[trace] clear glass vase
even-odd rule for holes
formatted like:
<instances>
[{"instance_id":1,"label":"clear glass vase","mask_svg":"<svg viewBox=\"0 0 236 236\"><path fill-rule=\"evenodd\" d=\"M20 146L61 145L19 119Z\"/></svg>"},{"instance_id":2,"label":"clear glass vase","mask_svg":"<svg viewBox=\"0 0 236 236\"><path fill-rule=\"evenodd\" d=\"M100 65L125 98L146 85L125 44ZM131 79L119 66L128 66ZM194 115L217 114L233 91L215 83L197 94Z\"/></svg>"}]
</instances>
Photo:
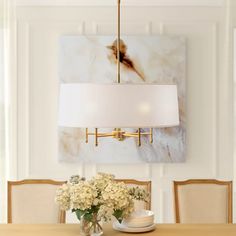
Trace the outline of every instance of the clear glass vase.
<instances>
[{"instance_id":1,"label":"clear glass vase","mask_svg":"<svg viewBox=\"0 0 236 236\"><path fill-rule=\"evenodd\" d=\"M99 236L103 234L103 230L99 220L98 221L97 216L95 213L92 218L92 220L86 220L84 216L81 217L80 224L80 235L83 236Z\"/></svg>"}]
</instances>

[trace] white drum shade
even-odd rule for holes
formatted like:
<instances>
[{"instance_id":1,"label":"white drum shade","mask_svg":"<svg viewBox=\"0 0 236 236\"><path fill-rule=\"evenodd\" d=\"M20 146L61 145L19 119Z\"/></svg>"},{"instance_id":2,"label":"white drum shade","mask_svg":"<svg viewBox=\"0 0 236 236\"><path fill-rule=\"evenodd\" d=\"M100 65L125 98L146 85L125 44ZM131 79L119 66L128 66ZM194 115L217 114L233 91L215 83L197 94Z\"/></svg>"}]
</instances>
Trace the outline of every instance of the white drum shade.
<instances>
[{"instance_id":1,"label":"white drum shade","mask_svg":"<svg viewBox=\"0 0 236 236\"><path fill-rule=\"evenodd\" d=\"M61 84L60 90L59 107L59 126L68 127L108 128L115 128L150 127L166 127L177 126L179 123L179 115L177 91L176 85L137 84L104 84L70 83L68 84Z\"/></svg>"}]
</instances>

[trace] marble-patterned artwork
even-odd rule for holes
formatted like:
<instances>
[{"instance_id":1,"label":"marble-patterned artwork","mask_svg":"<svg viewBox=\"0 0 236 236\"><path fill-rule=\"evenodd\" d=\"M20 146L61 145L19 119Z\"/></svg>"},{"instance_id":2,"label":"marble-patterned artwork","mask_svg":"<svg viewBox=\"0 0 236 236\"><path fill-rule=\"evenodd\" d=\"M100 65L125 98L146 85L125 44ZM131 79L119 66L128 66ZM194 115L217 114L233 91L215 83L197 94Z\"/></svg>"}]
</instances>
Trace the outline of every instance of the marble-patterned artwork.
<instances>
[{"instance_id":1,"label":"marble-patterned artwork","mask_svg":"<svg viewBox=\"0 0 236 236\"><path fill-rule=\"evenodd\" d=\"M94 144L94 137L90 135L88 144L85 143L85 130L78 128L70 128L58 127L59 149L58 153L59 161L72 162L78 162L83 161L97 163L143 163L147 162L151 163L162 162L182 162L185 160L186 138L185 74L186 56L186 43L183 37L158 35L160 36L126 36L122 37L121 74L121 79L122 83L153 83L168 84L173 83L178 85L178 91L180 115L180 126L172 128L154 128L153 144L149 143L148 137L142 137L142 146L138 147L136 138L127 138L121 142L111 138L100 138L98 148ZM81 83L85 82L104 83L109 83L116 82L116 39L112 36L68 36L60 37L59 46L59 83ZM102 132L111 131L111 129L103 129L98 130ZM130 131L137 131L126 127Z\"/></svg>"}]
</instances>

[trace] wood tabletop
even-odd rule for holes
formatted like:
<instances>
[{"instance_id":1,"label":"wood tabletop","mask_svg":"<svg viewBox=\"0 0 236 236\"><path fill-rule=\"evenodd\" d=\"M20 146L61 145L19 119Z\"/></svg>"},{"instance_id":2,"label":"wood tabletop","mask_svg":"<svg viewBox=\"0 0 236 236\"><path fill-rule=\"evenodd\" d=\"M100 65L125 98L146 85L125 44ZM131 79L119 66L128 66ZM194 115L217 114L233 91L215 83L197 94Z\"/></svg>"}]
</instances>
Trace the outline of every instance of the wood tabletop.
<instances>
[{"instance_id":1,"label":"wood tabletop","mask_svg":"<svg viewBox=\"0 0 236 236\"><path fill-rule=\"evenodd\" d=\"M204 225L172 224L158 224L155 231L139 234L145 236L236 236L236 225L230 224L216 224L212 225L208 224ZM71 224L39 225L34 225L6 224L2 224L0 227L0 236L79 236L79 225L75 224ZM104 225L104 236L125 236L136 235L134 234L122 233L112 229L111 225Z\"/></svg>"}]
</instances>

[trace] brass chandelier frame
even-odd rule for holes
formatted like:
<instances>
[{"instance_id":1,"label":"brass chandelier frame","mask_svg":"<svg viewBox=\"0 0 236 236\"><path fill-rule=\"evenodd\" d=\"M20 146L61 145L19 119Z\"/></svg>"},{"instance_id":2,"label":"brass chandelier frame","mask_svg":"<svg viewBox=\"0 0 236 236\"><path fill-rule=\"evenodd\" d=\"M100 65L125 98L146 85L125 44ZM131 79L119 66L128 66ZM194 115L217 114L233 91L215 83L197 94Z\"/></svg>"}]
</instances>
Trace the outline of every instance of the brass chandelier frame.
<instances>
[{"instance_id":1,"label":"brass chandelier frame","mask_svg":"<svg viewBox=\"0 0 236 236\"><path fill-rule=\"evenodd\" d=\"M127 137L133 137L138 138L138 146L141 146L141 136L145 135L149 136L149 139L150 143L153 143L153 128L151 128L150 127L149 132L142 132L140 127L136 132L127 132L123 130L120 128L115 128L112 132L108 133L100 133L98 132L98 128L95 128L95 132L89 132L89 130L90 129L86 128L86 143L88 143L89 136L94 136L95 138L95 146L98 146L98 139L104 137L111 137L117 139L118 141L122 141ZM118 24L117 35L117 82L118 84L121 83L120 76L120 16L121 0L116 0L118 1L117 10L117 20Z\"/></svg>"}]
</instances>

